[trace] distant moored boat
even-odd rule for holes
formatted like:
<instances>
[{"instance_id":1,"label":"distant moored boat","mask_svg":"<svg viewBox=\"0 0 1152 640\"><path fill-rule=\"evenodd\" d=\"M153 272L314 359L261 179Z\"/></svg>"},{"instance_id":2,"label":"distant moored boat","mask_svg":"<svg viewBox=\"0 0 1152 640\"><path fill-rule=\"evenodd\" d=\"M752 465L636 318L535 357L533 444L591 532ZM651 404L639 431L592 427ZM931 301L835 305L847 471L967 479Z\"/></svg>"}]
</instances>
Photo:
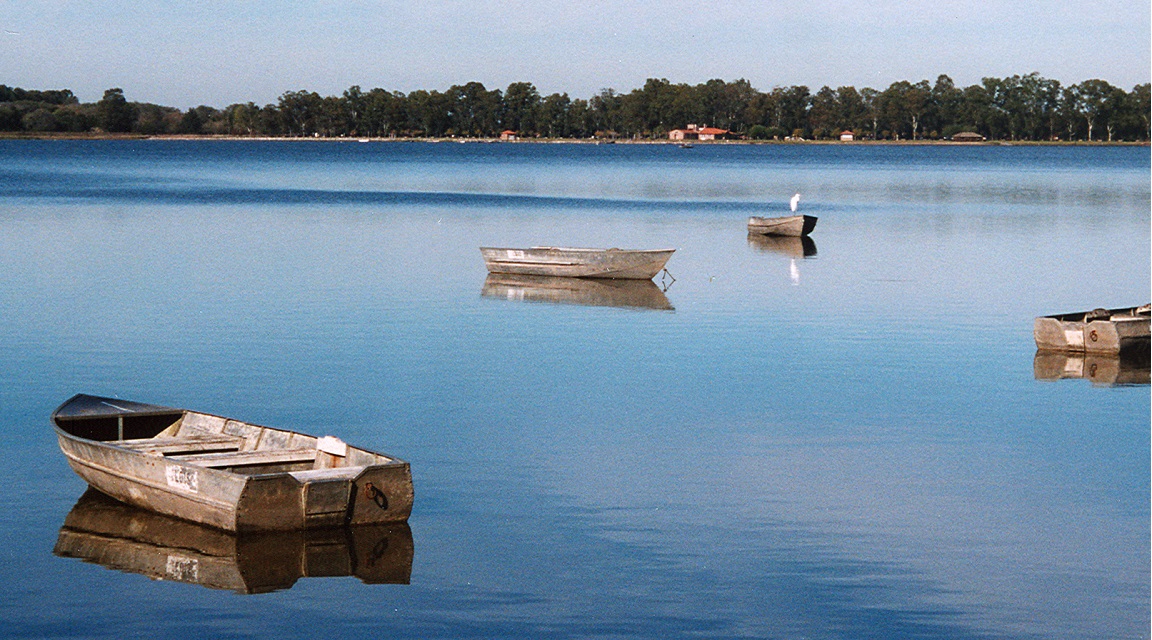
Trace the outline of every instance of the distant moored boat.
<instances>
[{"instance_id":1,"label":"distant moored boat","mask_svg":"<svg viewBox=\"0 0 1152 640\"><path fill-rule=\"evenodd\" d=\"M543 247L534 247L526 249L480 247L488 272L524 275L594 278L637 279L644 280L651 279L663 269L675 249L643 250Z\"/></svg>"},{"instance_id":2,"label":"distant moored boat","mask_svg":"<svg viewBox=\"0 0 1152 640\"><path fill-rule=\"evenodd\" d=\"M797 237L809 235L816 226L817 218L813 216L801 215L782 217L763 217L753 216L748 219L748 232L766 235L791 236Z\"/></svg>"}]
</instances>

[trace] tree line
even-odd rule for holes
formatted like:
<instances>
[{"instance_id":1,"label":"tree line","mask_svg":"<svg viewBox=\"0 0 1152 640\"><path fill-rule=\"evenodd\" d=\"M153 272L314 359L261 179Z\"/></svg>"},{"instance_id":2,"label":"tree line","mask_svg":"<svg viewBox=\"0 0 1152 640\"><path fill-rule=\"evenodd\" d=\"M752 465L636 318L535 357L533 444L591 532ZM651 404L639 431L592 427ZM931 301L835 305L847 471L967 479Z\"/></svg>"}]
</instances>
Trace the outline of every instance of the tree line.
<instances>
[{"instance_id":1,"label":"tree line","mask_svg":"<svg viewBox=\"0 0 1152 640\"><path fill-rule=\"evenodd\" d=\"M436 137L491 138L511 130L521 138L594 138L667 139L668 131L692 124L717 127L749 139L835 139L848 129L860 140L944 140L960 132L975 132L990 140L1037 141L1149 141L1150 83L1143 83L1128 91L1097 78L1066 86L1034 73L1004 78L985 78L978 84L960 88L945 74L934 81L897 81L885 89L824 86L813 93L807 86L776 87L767 92L754 89L747 80L727 81L716 79L692 86L654 78L626 94L608 88L585 100L557 92L543 97L532 83L518 81L499 91L474 81L442 91L417 90L408 93L352 86L337 97L304 90L284 92L275 104L237 103L221 109L202 105L185 111L161 105L128 101L121 88L108 89L97 103L81 103L70 90L28 90L0 85L0 132L72 132L299 137Z\"/></svg>"}]
</instances>

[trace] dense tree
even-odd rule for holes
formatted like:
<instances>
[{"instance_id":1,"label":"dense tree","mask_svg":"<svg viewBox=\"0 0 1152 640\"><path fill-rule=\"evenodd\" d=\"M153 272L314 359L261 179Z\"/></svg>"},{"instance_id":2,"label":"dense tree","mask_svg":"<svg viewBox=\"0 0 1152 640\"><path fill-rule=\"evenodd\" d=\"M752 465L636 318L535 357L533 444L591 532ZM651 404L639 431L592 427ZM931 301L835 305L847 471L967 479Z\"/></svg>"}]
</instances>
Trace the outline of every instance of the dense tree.
<instances>
[{"instance_id":1,"label":"dense tree","mask_svg":"<svg viewBox=\"0 0 1152 640\"><path fill-rule=\"evenodd\" d=\"M1133 135L1133 139L1141 139L1148 140L1150 136L1150 116L1152 112L1152 84L1144 83L1133 88L1129 95L1127 114L1127 119L1130 124L1128 128Z\"/></svg>"},{"instance_id":2,"label":"dense tree","mask_svg":"<svg viewBox=\"0 0 1152 640\"><path fill-rule=\"evenodd\" d=\"M532 135L538 133L538 122L541 105L541 98L536 88L531 83L523 82L517 82L509 85L503 95L503 105L500 111L500 126L508 130L518 131L523 135Z\"/></svg>"},{"instance_id":3,"label":"dense tree","mask_svg":"<svg viewBox=\"0 0 1152 640\"><path fill-rule=\"evenodd\" d=\"M575 129L571 118L572 102L567 94L554 94L544 97L540 104L537 113L538 121L537 130L541 135L552 138L575 137L574 133Z\"/></svg>"},{"instance_id":4,"label":"dense tree","mask_svg":"<svg viewBox=\"0 0 1152 640\"><path fill-rule=\"evenodd\" d=\"M134 118L133 108L128 103L121 88L113 88L105 91L102 98L97 104L97 125L106 132L117 133L130 131Z\"/></svg>"},{"instance_id":5,"label":"dense tree","mask_svg":"<svg viewBox=\"0 0 1152 640\"><path fill-rule=\"evenodd\" d=\"M378 88L364 91L356 84L339 95L325 97L307 90L285 92L276 103L260 107L253 103L233 104L221 111L204 105L182 112L171 107L126 101L122 89L109 89L98 103L81 104L69 90L36 91L0 85L0 130L42 132L100 130L155 135L172 133L324 137L357 136L495 137L504 129L516 130L523 137L614 137L665 139L669 130L691 124L720 127L753 139L782 139L790 136L835 139L841 130L850 129L863 139L935 139L974 130L990 140L1148 141L1150 135L1148 82L1126 91L1097 78L1068 86L1033 73L1002 78L988 77L971 86L958 87L947 74L930 81L897 81L884 88L822 87L813 94L806 85L779 86L760 92L746 80L712 79L697 85L675 84L664 78L649 78L643 85L624 94L608 87L585 101L558 92L545 97L529 82L512 82L505 91L489 90L478 81L454 86L443 92L419 90L407 94Z\"/></svg>"},{"instance_id":6,"label":"dense tree","mask_svg":"<svg viewBox=\"0 0 1152 640\"><path fill-rule=\"evenodd\" d=\"M1089 141L1095 140L1094 133L1100 125L1107 126L1119 107L1120 99L1117 94L1117 89L1105 81L1097 79L1090 79L1072 87L1075 100L1075 112L1082 116L1085 120L1087 128L1087 137Z\"/></svg>"},{"instance_id":7,"label":"dense tree","mask_svg":"<svg viewBox=\"0 0 1152 640\"><path fill-rule=\"evenodd\" d=\"M825 139L830 138L835 130L841 128L840 117L840 107L836 92L827 86L823 86L811 99L811 106L808 113L808 126L812 132L812 136L816 139Z\"/></svg>"},{"instance_id":8,"label":"dense tree","mask_svg":"<svg viewBox=\"0 0 1152 640\"><path fill-rule=\"evenodd\" d=\"M489 91L480 82L470 82L464 85L453 85L446 93L449 120L451 124L451 134L468 137L490 137L498 133L501 105L501 93L497 90Z\"/></svg>"}]
</instances>

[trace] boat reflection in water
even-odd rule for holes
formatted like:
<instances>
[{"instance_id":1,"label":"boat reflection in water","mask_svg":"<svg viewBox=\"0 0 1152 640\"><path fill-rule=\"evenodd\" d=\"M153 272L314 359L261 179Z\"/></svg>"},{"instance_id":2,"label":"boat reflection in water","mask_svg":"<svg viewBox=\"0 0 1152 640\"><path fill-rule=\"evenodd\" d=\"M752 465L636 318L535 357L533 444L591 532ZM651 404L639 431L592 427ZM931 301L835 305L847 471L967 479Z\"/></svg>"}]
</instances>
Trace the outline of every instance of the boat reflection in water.
<instances>
[{"instance_id":1,"label":"boat reflection in water","mask_svg":"<svg viewBox=\"0 0 1152 640\"><path fill-rule=\"evenodd\" d=\"M112 569L145 575L153 579L178 581L246 594L263 593L291 588L299 578L353 576L368 584L409 584L414 548L410 527L404 523L284 532L264 532L239 535L139 509L89 489L78 501L61 526L54 555L80 559Z\"/></svg>"},{"instance_id":2,"label":"boat reflection in water","mask_svg":"<svg viewBox=\"0 0 1152 640\"><path fill-rule=\"evenodd\" d=\"M675 310L660 287L651 280L637 280L538 276L492 273L487 276L481 292L482 296L509 300L644 309Z\"/></svg>"},{"instance_id":3,"label":"boat reflection in water","mask_svg":"<svg viewBox=\"0 0 1152 640\"><path fill-rule=\"evenodd\" d=\"M1069 352L1037 350L1034 359L1034 375L1037 380L1086 379L1095 384L1108 386L1121 385L1150 385L1150 359L1148 349L1126 351L1116 354L1092 354Z\"/></svg>"},{"instance_id":4,"label":"boat reflection in water","mask_svg":"<svg viewBox=\"0 0 1152 640\"><path fill-rule=\"evenodd\" d=\"M792 258L810 258L816 256L817 250L814 240L808 236L777 236L748 233L748 246L767 252L777 253Z\"/></svg>"}]
</instances>

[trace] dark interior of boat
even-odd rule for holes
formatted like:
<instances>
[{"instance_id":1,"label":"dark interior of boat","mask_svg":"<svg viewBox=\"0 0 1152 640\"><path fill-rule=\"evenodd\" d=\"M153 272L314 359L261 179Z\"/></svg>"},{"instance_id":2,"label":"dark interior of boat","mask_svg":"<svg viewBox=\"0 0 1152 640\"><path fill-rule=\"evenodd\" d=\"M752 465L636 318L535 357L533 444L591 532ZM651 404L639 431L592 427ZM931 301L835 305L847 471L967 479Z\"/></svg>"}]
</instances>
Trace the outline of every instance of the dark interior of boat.
<instances>
[{"instance_id":1,"label":"dark interior of boat","mask_svg":"<svg viewBox=\"0 0 1152 640\"><path fill-rule=\"evenodd\" d=\"M54 412L52 417L56 425L65 432L77 437L99 441L150 438L179 421L184 414L183 410L116 399L79 394L66 402Z\"/></svg>"},{"instance_id":2,"label":"dark interior of boat","mask_svg":"<svg viewBox=\"0 0 1152 640\"><path fill-rule=\"evenodd\" d=\"M55 422L61 429L70 434L82 438L99 441L150 438L179 421L183 414L182 410L166 414L101 416L68 418L57 416Z\"/></svg>"}]
</instances>

